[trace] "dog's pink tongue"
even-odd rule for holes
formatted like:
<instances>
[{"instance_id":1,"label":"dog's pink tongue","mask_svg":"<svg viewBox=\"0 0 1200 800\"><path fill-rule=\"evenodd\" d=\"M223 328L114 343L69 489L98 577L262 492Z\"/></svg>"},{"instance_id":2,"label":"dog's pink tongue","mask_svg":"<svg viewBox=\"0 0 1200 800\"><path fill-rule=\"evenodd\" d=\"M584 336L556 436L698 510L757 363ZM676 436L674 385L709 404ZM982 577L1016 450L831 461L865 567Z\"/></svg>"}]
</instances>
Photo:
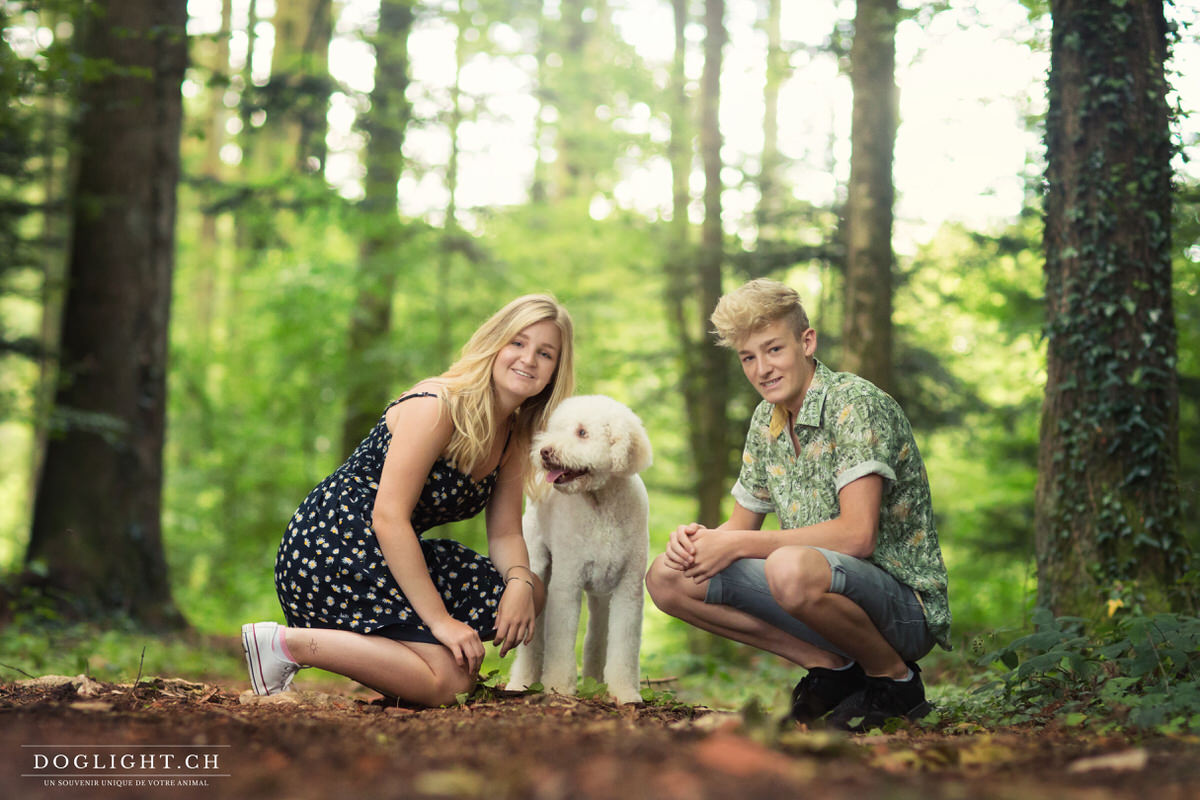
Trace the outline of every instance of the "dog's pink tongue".
<instances>
[{"instance_id":1,"label":"dog's pink tongue","mask_svg":"<svg viewBox=\"0 0 1200 800\"><path fill-rule=\"evenodd\" d=\"M547 472L546 481L550 483L554 483L567 472L565 470L552 470Z\"/></svg>"}]
</instances>

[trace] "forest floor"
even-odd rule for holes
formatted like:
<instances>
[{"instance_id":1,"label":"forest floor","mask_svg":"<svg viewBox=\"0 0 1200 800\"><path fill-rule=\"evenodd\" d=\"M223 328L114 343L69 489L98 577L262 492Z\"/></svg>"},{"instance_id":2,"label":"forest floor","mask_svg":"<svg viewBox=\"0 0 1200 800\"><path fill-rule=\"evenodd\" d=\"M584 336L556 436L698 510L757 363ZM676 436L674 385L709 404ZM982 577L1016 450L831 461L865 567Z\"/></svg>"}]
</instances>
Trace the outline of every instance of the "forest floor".
<instances>
[{"instance_id":1,"label":"forest floor","mask_svg":"<svg viewBox=\"0 0 1200 800\"><path fill-rule=\"evenodd\" d=\"M240 687L158 678L123 685L76 677L46 677L0 685L0 798L122 797L389 798L530 798L534 800L761 798L967 798L1181 800L1200 797L1200 744L1194 739L1153 737L1138 741L1100 737L1053 725L991 731L950 725L855 737L827 732L785 731L774 722L682 704L621 706L595 699L494 691L456 707L420 710L392 707L366 690L298 691L261 699Z\"/></svg>"}]
</instances>

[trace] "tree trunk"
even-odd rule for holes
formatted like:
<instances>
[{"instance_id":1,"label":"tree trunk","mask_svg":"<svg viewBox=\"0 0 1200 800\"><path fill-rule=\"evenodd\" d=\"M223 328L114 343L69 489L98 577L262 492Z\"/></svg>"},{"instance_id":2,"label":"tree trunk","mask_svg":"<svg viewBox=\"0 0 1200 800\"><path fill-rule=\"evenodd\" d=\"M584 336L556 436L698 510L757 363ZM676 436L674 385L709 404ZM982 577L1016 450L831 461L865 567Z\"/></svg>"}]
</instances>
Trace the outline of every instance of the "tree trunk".
<instances>
[{"instance_id":1,"label":"tree trunk","mask_svg":"<svg viewBox=\"0 0 1200 800\"><path fill-rule=\"evenodd\" d=\"M701 246L697 257L699 314L702 334L698 338L699 352L697 362L701 386L697 407L689 410L689 416L701 437L694 452L699 472L699 521L711 525L721 522L721 504L725 496L731 463L729 423L727 408L730 391L730 354L715 346L707 332L711 326L709 317L722 293L722 266L724 262L721 193L721 135L719 125L720 82L723 47L727 37L724 25L725 0L705 0L705 59L701 82L700 146L705 176L704 203L705 215L701 232Z\"/></svg>"},{"instance_id":2,"label":"tree trunk","mask_svg":"<svg viewBox=\"0 0 1200 800\"><path fill-rule=\"evenodd\" d=\"M367 169L362 205L363 238L360 247L360 267L358 296L350 323L346 389L346 413L342 436L342 453L349 454L376 421L391 389L380 356L390 334L392 305L396 281L395 257L404 231L398 213L398 185L403 163L402 148L410 110L405 94L408 83L408 59L407 40L414 18L411 0L382 0L376 46L375 84L371 94L371 108L363 122L369 138L365 157Z\"/></svg>"},{"instance_id":3,"label":"tree trunk","mask_svg":"<svg viewBox=\"0 0 1200 800\"><path fill-rule=\"evenodd\" d=\"M704 445L693 412L701 405L702 375L697 362L700 348L704 346L703 336L694 332L698 328L702 331L704 316L688 301L696 295L696 276L692 269L695 253L691 240L689 179L692 165L694 126L691 122L691 105L687 96L686 55L687 0L672 0L674 19L674 54L671 76L670 140L666 149L672 173L673 205L664 262L666 277L664 297L669 325L676 340L690 451L696 464L696 455ZM698 498L699 479L695 477L694 484Z\"/></svg>"},{"instance_id":4,"label":"tree trunk","mask_svg":"<svg viewBox=\"0 0 1200 800\"><path fill-rule=\"evenodd\" d=\"M731 376L729 354L714 345L709 334L709 317L721 294L724 256L721 220L721 136L718 123L720 71L725 38L723 0L706 0L705 64L701 82L700 123L700 146L706 181L704 195L705 216L699 249L690 244L688 213L693 126L687 122L690 109L686 94L685 31L688 21L686 0L673 0L675 27L675 52L672 70L672 102L671 139L667 148L673 176L673 215L665 264L667 277L665 298L669 322L678 344L689 447L694 468L698 521L708 525L719 524L731 465L731 440L727 406Z\"/></svg>"},{"instance_id":5,"label":"tree trunk","mask_svg":"<svg viewBox=\"0 0 1200 800\"><path fill-rule=\"evenodd\" d=\"M894 393L892 317L892 245L893 201L892 164L896 125L896 103L894 79L897 0L858 0L850 68L853 93L851 171L846 208L847 255L845 272L842 362L839 367L868 379L886 391Z\"/></svg>"},{"instance_id":6,"label":"tree trunk","mask_svg":"<svg viewBox=\"0 0 1200 800\"><path fill-rule=\"evenodd\" d=\"M61 346L61 375L54 416L60 433L50 441L36 499L31 539L26 558L30 573L42 577L41 585L85 615L124 613L150 626L181 625L182 619L172 601L161 537L160 514L166 398L167 332L170 303L182 107L180 88L187 60L186 0L97 0L97 14L83 37L85 59L113 65L106 75L81 87L81 142Z\"/></svg>"},{"instance_id":7,"label":"tree trunk","mask_svg":"<svg viewBox=\"0 0 1200 800\"><path fill-rule=\"evenodd\" d=\"M781 21L782 0L768 0L767 13L762 26L767 38L768 49L764 90L763 149L758 183L760 194L756 215L759 244L779 238L776 234L778 228L783 222L782 196L785 189L781 179L780 168L783 160L778 145L778 107L780 90L789 73L788 56L782 45Z\"/></svg>"},{"instance_id":8,"label":"tree trunk","mask_svg":"<svg viewBox=\"0 0 1200 800\"><path fill-rule=\"evenodd\" d=\"M229 43L232 26L232 0L222 0L221 28L211 42L195 44L198 56L203 51L207 67L211 70L204 121L204 153L200 168L200 176L204 182L214 186L221 184L223 170L220 152L226 140L226 129L229 113L224 101L229 74ZM200 255L198 263L202 265L195 284L194 297L196 309L196 339L199 352L209 352L216 304L216 277L219 269L218 212L203 207L197 247Z\"/></svg>"},{"instance_id":9,"label":"tree trunk","mask_svg":"<svg viewBox=\"0 0 1200 800\"><path fill-rule=\"evenodd\" d=\"M65 248L59 246L42 247L43 276L40 301L39 342L42 354L38 364L38 379L34 390L32 464L30 472L28 515L33 507L47 447L59 366L55 355L59 349L67 269ZM41 236L44 242L57 243L67 241L70 220L64 210L76 156L70 149L68 120L77 102L78 83L73 81L70 93L45 96L41 116L43 173L41 179L46 200L46 208L41 215L42 225ZM55 11L45 10L43 24L53 30L57 29L61 18ZM22 527L27 529L32 520L24 518ZM78 24L78 12L72 23Z\"/></svg>"},{"instance_id":10,"label":"tree trunk","mask_svg":"<svg viewBox=\"0 0 1200 800\"><path fill-rule=\"evenodd\" d=\"M1189 558L1179 527L1176 335L1171 296L1171 147L1165 77L1166 29L1161 1L1135 0L1118 4L1055 0L1051 5L1053 21L1047 140L1046 252L1048 369L1041 435L1035 519L1039 602L1058 614L1096 617L1107 599L1139 599L1148 607L1187 608L1193 600L1176 582Z\"/></svg>"},{"instance_id":11,"label":"tree trunk","mask_svg":"<svg viewBox=\"0 0 1200 800\"><path fill-rule=\"evenodd\" d=\"M320 172L324 165L326 124L331 85L328 74L328 52L332 35L332 0L289 0L276 3L274 22L275 35L271 83L272 104L286 124L273 126L285 139L287 145L281 156L291 153L291 160L297 169L306 172Z\"/></svg>"}]
</instances>

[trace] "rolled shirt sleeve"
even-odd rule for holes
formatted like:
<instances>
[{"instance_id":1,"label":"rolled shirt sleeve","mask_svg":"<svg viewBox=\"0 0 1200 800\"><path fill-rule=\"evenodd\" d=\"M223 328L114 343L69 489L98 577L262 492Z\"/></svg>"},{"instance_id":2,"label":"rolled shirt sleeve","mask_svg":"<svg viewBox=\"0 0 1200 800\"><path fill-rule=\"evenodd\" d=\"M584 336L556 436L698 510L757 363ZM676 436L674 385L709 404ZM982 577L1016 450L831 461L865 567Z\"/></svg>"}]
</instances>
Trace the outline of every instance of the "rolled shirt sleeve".
<instances>
[{"instance_id":1,"label":"rolled shirt sleeve","mask_svg":"<svg viewBox=\"0 0 1200 800\"><path fill-rule=\"evenodd\" d=\"M835 487L839 491L853 481L870 474L878 474L890 481L898 480L895 466L901 442L900 432L908 428L895 418L897 406L882 395L865 393L854 398L836 411L830 421L836 446L834 453L834 469Z\"/></svg>"},{"instance_id":2,"label":"rolled shirt sleeve","mask_svg":"<svg viewBox=\"0 0 1200 800\"><path fill-rule=\"evenodd\" d=\"M769 434L770 414L771 406L762 403L752 416L742 456L742 465L738 479L731 491L732 496L741 506L754 513L765 514L773 513L776 509L771 493L763 455Z\"/></svg>"}]
</instances>

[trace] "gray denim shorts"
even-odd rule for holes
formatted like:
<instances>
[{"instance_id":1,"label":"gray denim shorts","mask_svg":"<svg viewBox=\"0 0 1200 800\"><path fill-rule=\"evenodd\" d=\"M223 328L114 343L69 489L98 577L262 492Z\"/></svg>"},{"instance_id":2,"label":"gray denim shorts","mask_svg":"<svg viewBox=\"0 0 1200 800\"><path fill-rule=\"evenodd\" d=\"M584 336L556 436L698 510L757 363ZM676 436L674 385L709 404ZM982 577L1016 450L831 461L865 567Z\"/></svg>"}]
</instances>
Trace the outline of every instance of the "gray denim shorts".
<instances>
[{"instance_id":1,"label":"gray denim shorts","mask_svg":"<svg viewBox=\"0 0 1200 800\"><path fill-rule=\"evenodd\" d=\"M813 547L829 561L832 577L829 591L846 596L864 609L884 637L905 661L915 661L927 654L936 643L929 632L921 603L914 591L872 563L834 551ZM710 579L704 602L730 606L739 609L823 650L851 657L783 609L770 593L765 574L765 559L740 559Z\"/></svg>"}]
</instances>

